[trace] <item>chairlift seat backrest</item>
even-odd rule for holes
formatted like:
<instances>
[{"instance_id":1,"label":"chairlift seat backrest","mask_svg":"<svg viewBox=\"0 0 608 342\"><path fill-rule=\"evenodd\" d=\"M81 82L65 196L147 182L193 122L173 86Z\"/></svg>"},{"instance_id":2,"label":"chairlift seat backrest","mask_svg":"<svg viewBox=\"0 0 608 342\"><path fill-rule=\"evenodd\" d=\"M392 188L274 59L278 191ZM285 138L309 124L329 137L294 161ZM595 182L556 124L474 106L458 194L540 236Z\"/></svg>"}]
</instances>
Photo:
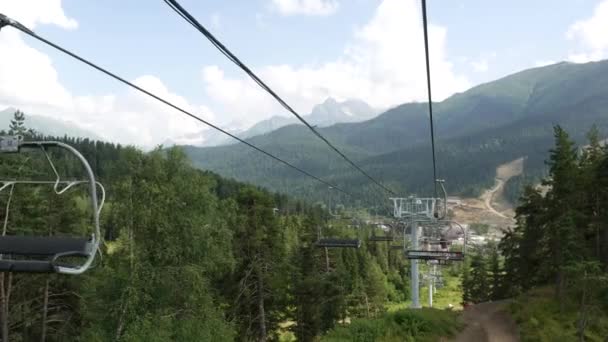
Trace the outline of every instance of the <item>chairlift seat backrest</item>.
<instances>
[{"instance_id":1,"label":"chairlift seat backrest","mask_svg":"<svg viewBox=\"0 0 608 342\"><path fill-rule=\"evenodd\" d=\"M391 236L371 236L370 238L369 236L369 241L376 242L389 241L387 242L394 241L394 238Z\"/></svg>"}]
</instances>

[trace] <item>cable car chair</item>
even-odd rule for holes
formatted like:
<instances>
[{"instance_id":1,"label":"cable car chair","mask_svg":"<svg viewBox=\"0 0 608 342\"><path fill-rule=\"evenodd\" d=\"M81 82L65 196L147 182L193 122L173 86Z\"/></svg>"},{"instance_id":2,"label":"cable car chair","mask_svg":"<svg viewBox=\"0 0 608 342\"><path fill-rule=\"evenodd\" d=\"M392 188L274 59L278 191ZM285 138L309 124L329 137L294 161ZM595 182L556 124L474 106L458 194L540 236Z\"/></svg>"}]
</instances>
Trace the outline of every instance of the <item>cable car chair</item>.
<instances>
[{"instance_id":1,"label":"cable car chair","mask_svg":"<svg viewBox=\"0 0 608 342\"><path fill-rule=\"evenodd\" d=\"M369 238L369 242L397 242L401 241L401 244L393 245L395 244L389 244L389 250L400 250L402 251L406 249L406 245L407 241L406 232L407 225L404 225L403 222L391 223L384 222L383 225L390 227L390 234L383 236L377 236L373 233ZM401 235L398 233L401 228L402 232Z\"/></svg>"},{"instance_id":2,"label":"cable car chair","mask_svg":"<svg viewBox=\"0 0 608 342\"><path fill-rule=\"evenodd\" d=\"M357 239L349 239L332 237L330 238L323 238L321 232L321 227L319 227L318 238L314 245L319 248L360 248L361 244L361 240Z\"/></svg>"},{"instance_id":3,"label":"cable car chair","mask_svg":"<svg viewBox=\"0 0 608 342\"><path fill-rule=\"evenodd\" d=\"M331 186L329 186L328 189L328 212L332 217L336 219L340 219L341 217L341 215L332 211L331 199L332 195L331 197L332 192L330 191L334 188Z\"/></svg>"},{"instance_id":4,"label":"cable car chair","mask_svg":"<svg viewBox=\"0 0 608 342\"><path fill-rule=\"evenodd\" d=\"M391 242L395 240L394 235L392 231L393 229L390 225L386 224L382 224L384 225L388 225L389 227L390 232L384 235L376 235L375 232L375 228L372 232L371 236L368 237L368 241L371 242Z\"/></svg>"},{"instance_id":5,"label":"cable car chair","mask_svg":"<svg viewBox=\"0 0 608 342\"><path fill-rule=\"evenodd\" d=\"M94 174L89 164L79 151L67 144L55 141L23 141L20 136L0 137L0 153L21 153L24 148L41 149L50 165L56 178L54 181L42 180L0 180L0 192L10 188L9 196L5 213L3 234L0 238L0 272L47 273L55 273L76 275L81 274L90 268L99 249L101 235L99 221L99 216L105 200L105 191L102 185L95 180ZM20 184L33 185L52 185L56 195L61 195L77 185L84 184L89 184L90 207L92 211L93 231L91 237L34 236L12 235L5 235L7 226L11 198L15 186ZM62 181L46 149L49 147L57 147L68 151L80 161L87 174L87 180L78 180ZM75 264L71 261L75 258L83 259L82 264ZM97 196L97 185L101 191L101 198L99 202ZM70 262L66 262L65 258L70 258Z\"/></svg>"},{"instance_id":6,"label":"cable car chair","mask_svg":"<svg viewBox=\"0 0 608 342\"><path fill-rule=\"evenodd\" d=\"M436 183L439 184L442 191L442 198L438 198L436 199L436 203L434 207L434 215L433 213L434 218L440 221L446 219L448 214L447 209L447 192L444 185L445 181L446 180L440 179L436 179Z\"/></svg>"},{"instance_id":7,"label":"cable car chair","mask_svg":"<svg viewBox=\"0 0 608 342\"><path fill-rule=\"evenodd\" d=\"M421 238L422 242L426 240L426 246L439 245L441 250L406 250L406 256L410 259L439 260L439 264L448 264L452 261L463 261L466 254L467 244L467 236L466 231L462 225L455 221L444 220L436 223L443 223L449 226L448 230L442 233L442 237L437 240L431 240L425 237ZM453 229L452 223L456 225L461 229L463 236L463 243L461 251L451 252L445 250L452 244L452 240L449 240L447 232Z\"/></svg>"}]
</instances>

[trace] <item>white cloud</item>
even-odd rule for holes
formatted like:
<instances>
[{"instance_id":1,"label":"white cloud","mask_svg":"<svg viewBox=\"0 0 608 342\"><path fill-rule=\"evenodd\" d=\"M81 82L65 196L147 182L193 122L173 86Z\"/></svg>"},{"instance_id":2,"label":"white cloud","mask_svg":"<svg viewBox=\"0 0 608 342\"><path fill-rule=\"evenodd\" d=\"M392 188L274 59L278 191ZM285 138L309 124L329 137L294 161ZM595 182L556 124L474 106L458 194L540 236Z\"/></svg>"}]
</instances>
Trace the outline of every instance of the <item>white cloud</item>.
<instances>
[{"instance_id":1,"label":"white cloud","mask_svg":"<svg viewBox=\"0 0 608 342\"><path fill-rule=\"evenodd\" d=\"M77 98L75 102L74 112L78 113L78 121L82 122L84 115L91 126L109 140L149 147L169 139L199 132L204 129L204 125L178 111L167 106L133 89L129 90L116 96ZM134 84L204 119L213 120L213 114L207 107L191 104L184 98L172 92L156 76L146 75L133 80ZM83 102L90 105L85 106Z\"/></svg>"},{"instance_id":2,"label":"white cloud","mask_svg":"<svg viewBox=\"0 0 608 342\"><path fill-rule=\"evenodd\" d=\"M343 54L333 61L311 65L296 66L286 65L271 65L255 68L256 73L272 88L297 110L302 113L308 113L314 105L331 96L339 99L359 98L378 108L385 108L410 101L424 100L426 96L426 80L420 9L415 0L386 0L381 3L370 21L354 33L352 41L344 50ZM230 78L216 65L203 68L203 77L207 94L227 113L250 124L278 113L286 115L269 95L264 93L246 77ZM435 25L429 25L429 38L434 100L441 100L454 93L468 88L470 84L466 78L454 73L452 64L448 61L445 49L447 32L445 28Z\"/></svg>"},{"instance_id":3,"label":"white cloud","mask_svg":"<svg viewBox=\"0 0 608 342\"><path fill-rule=\"evenodd\" d=\"M17 31L11 28L4 28L0 33L0 51L4 51L0 55L0 102L13 103L17 105L28 104L46 104L54 106L62 106L68 104L70 100L70 93L58 82L58 76L49 57L35 49L26 45Z\"/></svg>"},{"instance_id":4,"label":"white cloud","mask_svg":"<svg viewBox=\"0 0 608 342\"><path fill-rule=\"evenodd\" d=\"M576 22L570 26L566 33L566 37L577 42L580 46L578 51L570 54L569 60L578 63L583 63L602 59L608 57L608 0L605 0L597 5L594 10L593 15L589 18L582 20Z\"/></svg>"},{"instance_id":5,"label":"white cloud","mask_svg":"<svg viewBox=\"0 0 608 342\"><path fill-rule=\"evenodd\" d=\"M488 65L488 61L485 59L481 59L477 61L473 61L469 64L473 67L474 71L481 73L484 72L488 71L489 66Z\"/></svg>"},{"instance_id":6,"label":"white cloud","mask_svg":"<svg viewBox=\"0 0 608 342\"><path fill-rule=\"evenodd\" d=\"M13 19L18 21L30 29L34 29L37 24L54 24L66 29L74 29L78 27L77 21L66 16L61 6L61 0L0 0L0 12Z\"/></svg>"},{"instance_id":7,"label":"white cloud","mask_svg":"<svg viewBox=\"0 0 608 342\"><path fill-rule=\"evenodd\" d=\"M0 95L1 110L8 106L20 108L28 113L47 116L76 123L109 140L148 147L153 146L169 138L197 132L203 129L203 125L166 106L132 90L116 94L82 96L73 94L60 83L57 72L49 56L27 45L21 33L11 28L5 28L0 31ZM66 29L77 29L77 22L64 14L60 0L12 1L0 0L0 13L4 13L27 26L33 28L40 24L53 24ZM133 80L136 84L182 107L208 119L214 117L208 108L191 104L183 98L173 93L155 76L143 76Z\"/></svg>"},{"instance_id":8,"label":"white cloud","mask_svg":"<svg viewBox=\"0 0 608 342\"><path fill-rule=\"evenodd\" d=\"M283 15L298 15L296 14L308 15L325 16L330 15L336 12L339 6L338 0L272 0L275 9Z\"/></svg>"},{"instance_id":9,"label":"white cloud","mask_svg":"<svg viewBox=\"0 0 608 342\"><path fill-rule=\"evenodd\" d=\"M69 92L59 83L57 74L49 57L26 44L16 29L5 27L0 33L0 57L0 102L15 105L41 105L45 104L56 107L67 105L71 99ZM73 29L77 27L77 22L73 19L67 17L63 11L59 0L41 1L28 0L16 1L0 0L0 12L20 22L30 28L34 28L39 24L53 24L68 29Z\"/></svg>"},{"instance_id":10,"label":"white cloud","mask_svg":"<svg viewBox=\"0 0 608 342\"><path fill-rule=\"evenodd\" d=\"M262 78L301 113L307 112L330 95L338 99L359 98L380 109L410 101L424 100L426 95L425 72L420 11L415 0L386 0L379 5L371 20L353 33L352 40L336 60L308 65L268 65L255 68ZM205 127L164 105L131 91L123 90L110 94L75 94L62 85L51 59L45 54L28 46L17 31L5 27L0 33L0 51L11 51L0 55L0 103L19 108L33 114L46 115L75 122L109 140L149 147L165 140L197 133ZM150 75L137 78L135 82L154 93L207 118L232 127L245 127L272 115L287 114L272 98L246 77L229 77L219 66L207 66L201 70L205 93L214 101L215 109L221 108L222 115L214 115L209 108L192 103L174 93L159 79ZM467 79L454 73L445 51L447 29L431 24L429 28L434 100L439 100L470 86ZM39 5L28 0L29 12L15 4L21 2L0 0L0 12L10 13L6 4L10 4L15 18L32 27L41 24L52 24L68 29L75 29L78 23L63 12L60 1L39 0Z\"/></svg>"},{"instance_id":11,"label":"white cloud","mask_svg":"<svg viewBox=\"0 0 608 342\"><path fill-rule=\"evenodd\" d=\"M575 63L586 63L594 61L598 61L604 58L605 56L605 52L601 51L591 51L593 52L573 53L569 54L568 57L568 61Z\"/></svg>"}]
</instances>

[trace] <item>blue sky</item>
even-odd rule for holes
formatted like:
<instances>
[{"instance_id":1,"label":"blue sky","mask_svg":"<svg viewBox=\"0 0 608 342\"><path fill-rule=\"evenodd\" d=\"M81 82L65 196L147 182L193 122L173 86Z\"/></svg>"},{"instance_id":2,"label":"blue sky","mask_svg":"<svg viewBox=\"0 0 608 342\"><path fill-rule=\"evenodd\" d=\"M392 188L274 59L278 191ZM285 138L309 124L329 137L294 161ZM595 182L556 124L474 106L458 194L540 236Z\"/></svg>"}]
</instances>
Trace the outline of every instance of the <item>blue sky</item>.
<instances>
[{"instance_id":1,"label":"blue sky","mask_svg":"<svg viewBox=\"0 0 608 342\"><path fill-rule=\"evenodd\" d=\"M361 98L380 110L405 102L424 99L424 69L419 0L235 0L213 1L181 0L184 6L303 114L330 95L339 99ZM256 88L203 37L168 8L163 1L123 0L0 0L0 12L19 20L47 38L84 56L228 128L244 128L271 115L288 115ZM428 0L434 91L438 99L523 69L558 61L586 62L608 57L608 0L530 1ZM123 86L8 28L0 31L0 50L10 51L8 55L0 54L0 106L21 107L28 112L56 117L74 122L112 140L146 146L197 133L205 128L151 101L134 94Z\"/></svg>"}]
</instances>

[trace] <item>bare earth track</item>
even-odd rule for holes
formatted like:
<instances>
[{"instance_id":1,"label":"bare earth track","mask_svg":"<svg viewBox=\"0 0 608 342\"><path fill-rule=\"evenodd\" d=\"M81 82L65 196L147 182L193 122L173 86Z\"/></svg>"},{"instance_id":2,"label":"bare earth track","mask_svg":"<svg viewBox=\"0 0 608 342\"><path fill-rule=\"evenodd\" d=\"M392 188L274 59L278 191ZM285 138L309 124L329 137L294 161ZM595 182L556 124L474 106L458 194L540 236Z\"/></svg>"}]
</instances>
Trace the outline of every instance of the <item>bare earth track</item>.
<instances>
[{"instance_id":1,"label":"bare earth track","mask_svg":"<svg viewBox=\"0 0 608 342\"><path fill-rule=\"evenodd\" d=\"M495 186L491 189L487 190L481 197L484 202L487 209L494 214L503 218L513 217L512 209L504 205L505 200L501 200L502 194L504 190L504 186L508 180L515 176L520 175L523 171L523 165L524 159L520 158L507 163L503 164L498 167L496 171ZM499 211L494 207L502 207L504 212Z\"/></svg>"},{"instance_id":2,"label":"bare earth track","mask_svg":"<svg viewBox=\"0 0 608 342\"><path fill-rule=\"evenodd\" d=\"M464 310L463 317L466 327L460 334L455 337L452 341L457 342L515 342L519 341L519 336L516 324L506 311L505 306L509 301L497 301L477 304Z\"/></svg>"},{"instance_id":3,"label":"bare earth track","mask_svg":"<svg viewBox=\"0 0 608 342\"><path fill-rule=\"evenodd\" d=\"M503 197L504 186L509 179L522 173L524 158L519 158L510 162L501 165L497 167L496 172L495 184L492 188L487 190L478 198L463 198L459 204L451 208L454 214L454 219L462 223L483 223L495 227L503 228L510 226L514 223L514 211L512 207Z\"/></svg>"}]
</instances>

